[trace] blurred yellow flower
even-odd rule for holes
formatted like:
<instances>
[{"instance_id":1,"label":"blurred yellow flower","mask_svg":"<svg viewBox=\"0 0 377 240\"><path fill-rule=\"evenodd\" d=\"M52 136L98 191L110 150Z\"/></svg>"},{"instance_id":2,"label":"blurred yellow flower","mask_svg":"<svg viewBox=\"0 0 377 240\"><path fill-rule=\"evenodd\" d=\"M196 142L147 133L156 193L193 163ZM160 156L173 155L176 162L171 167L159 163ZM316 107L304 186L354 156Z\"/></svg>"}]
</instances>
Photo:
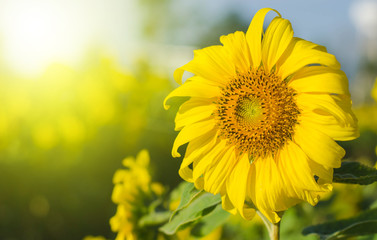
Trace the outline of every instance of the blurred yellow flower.
<instances>
[{"instance_id":1,"label":"blurred yellow flower","mask_svg":"<svg viewBox=\"0 0 377 240\"><path fill-rule=\"evenodd\" d=\"M302 201L306 201L313 205L317 203L321 194L332 190L332 182L333 168L339 168L345 152L335 141L351 140L358 137L356 118L351 110L351 102L347 78L335 57L327 52L324 47L293 36L293 32L290 22L282 17L276 10L265 8L256 13L246 33L236 32L220 38L222 45L208 47L194 52L194 59L174 72L174 76L177 82L182 85L169 94L165 100L165 108L168 108L167 101L174 97L190 97L180 107L175 119L176 129L180 131L173 145L172 153L173 157L179 157L178 148L188 142L185 155L179 171L180 176L187 181L194 182L196 187L215 194L221 193L223 208L233 213L239 212L245 219L251 219L257 209L273 223L280 221L279 213ZM263 34L263 26L265 15L272 10L277 14ZM183 71L189 71L195 75L182 84Z\"/></svg>"},{"instance_id":2,"label":"blurred yellow flower","mask_svg":"<svg viewBox=\"0 0 377 240\"><path fill-rule=\"evenodd\" d=\"M112 196L112 201L118 205L116 214L110 219L111 231L118 232L116 240L121 240L128 239L126 240L139 239L139 232L143 230L138 227L138 222L143 215L143 214L147 213L149 204L156 200L156 196L160 196L164 191L164 187L160 183L151 182L151 178L148 169L150 157L147 150L141 150L136 159L129 157L123 160L123 165L128 169L120 169L115 172L113 179L113 183L115 184Z\"/></svg>"},{"instance_id":3,"label":"blurred yellow flower","mask_svg":"<svg viewBox=\"0 0 377 240\"><path fill-rule=\"evenodd\" d=\"M85 127L82 121L74 116L67 114L58 119L59 123L59 129L62 136L66 142L71 143L81 143L85 138Z\"/></svg>"},{"instance_id":4,"label":"blurred yellow flower","mask_svg":"<svg viewBox=\"0 0 377 240\"><path fill-rule=\"evenodd\" d=\"M35 144L40 148L45 149L49 149L53 147L57 144L58 138L56 130L51 124L47 123L40 123L34 127L33 136Z\"/></svg>"},{"instance_id":5,"label":"blurred yellow flower","mask_svg":"<svg viewBox=\"0 0 377 240\"><path fill-rule=\"evenodd\" d=\"M101 236L87 236L82 240L105 240L107 239Z\"/></svg>"},{"instance_id":6,"label":"blurred yellow flower","mask_svg":"<svg viewBox=\"0 0 377 240\"><path fill-rule=\"evenodd\" d=\"M224 228L220 227L217 228L207 235L203 237L195 237L191 235L191 230L193 230L189 227L190 228L184 228L186 229L177 232L176 235L175 235L178 240L220 240L222 235L222 231L223 229Z\"/></svg>"}]
</instances>

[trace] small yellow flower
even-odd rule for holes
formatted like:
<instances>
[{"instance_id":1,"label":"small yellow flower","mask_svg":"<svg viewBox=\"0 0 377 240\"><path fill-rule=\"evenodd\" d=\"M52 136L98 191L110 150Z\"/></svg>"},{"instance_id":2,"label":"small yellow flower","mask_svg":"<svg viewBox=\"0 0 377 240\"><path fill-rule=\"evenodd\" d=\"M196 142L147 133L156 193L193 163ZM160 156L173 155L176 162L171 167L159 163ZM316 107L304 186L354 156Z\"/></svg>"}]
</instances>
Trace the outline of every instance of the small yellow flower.
<instances>
[{"instance_id":1,"label":"small yellow flower","mask_svg":"<svg viewBox=\"0 0 377 240\"><path fill-rule=\"evenodd\" d=\"M167 101L174 97L190 97L180 107L175 119L176 129L180 131L173 145L172 153L173 157L179 157L178 148L188 142L184 158L179 171L180 176L187 181L194 182L196 187L215 194L221 193L223 208L233 213L239 212L246 220L254 216L255 208L262 212L271 222L275 223L281 220L277 212L283 211L302 201L306 201L313 205L318 202L320 194L332 190L332 182L333 168L339 168L345 152L335 141L351 140L358 137L356 118L351 110L351 102L347 78L335 57L327 52L324 47L293 36L293 32L290 22L273 9L265 8L257 12L252 21L246 34L239 31L220 38L222 45L208 47L194 52L194 59L174 72L174 76L177 82L182 85L169 94L164 103L167 109ZM265 15L272 10L278 15L273 19L264 33L263 26ZM195 75L182 84L182 76L185 70Z\"/></svg>"},{"instance_id":2,"label":"small yellow flower","mask_svg":"<svg viewBox=\"0 0 377 240\"><path fill-rule=\"evenodd\" d=\"M151 178L148 171L149 161L149 154L147 150L141 150L137 156L136 161L134 158L130 157L123 160L123 165L128 169L120 169L115 172L113 179L114 187L112 197L113 202L118 205L116 214L110 219L111 231L118 232L116 240L131 240L138 239L138 232L142 231L138 227L138 222L143 215L144 214L148 213L148 204L154 201L156 197L162 195L164 191L164 187L160 184L151 182Z\"/></svg>"}]
</instances>

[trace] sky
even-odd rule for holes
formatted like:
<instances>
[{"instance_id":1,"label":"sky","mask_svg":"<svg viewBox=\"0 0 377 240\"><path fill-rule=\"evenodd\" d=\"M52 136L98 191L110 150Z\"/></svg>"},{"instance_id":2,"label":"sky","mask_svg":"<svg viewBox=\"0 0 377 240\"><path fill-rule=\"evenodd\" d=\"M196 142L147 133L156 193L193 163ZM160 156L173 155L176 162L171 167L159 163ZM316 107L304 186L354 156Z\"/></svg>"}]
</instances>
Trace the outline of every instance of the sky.
<instances>
[{"instance_id":1,"label":"sky","mask_svg":"<svg viewBox=\"0 0 377 240\"><path fill-rule=\"evenodd\" d=\"M123 63L128 64L137 51L145 51L146 46L152 46L151 52L155 52L159 56L164 55L164 51L170 51L164 42L154 43L142 38L140 25L142 16L146 16L136 0L56 0L52 1L44 0L0 0L0 48L5 62L18 71L28 74L40 73L51 61L60 61L75 64L90 46L102 46ZM239 0L192 0L188 1L174 0L168 12L161 12L159 16L172 16L168 21L180 20L194 23L182 25L181 38L176 37L175 45L186 45L188 38L194 38L206 31L210 31L210 27L223 16L232 11L246 22L250 21L257 10L264 7L276 8L283 16L291 21L296 36L327 46L329 52L335 54L349 78L353 79L357 71L366 30L359 27L366 25L357 20L361 13L355 14L355 5L365 2L377 2L373 0L321 0L313 1L291 0L287 1L277 0L258 1L254 0L245 1ZM178 51L188 51L181 56L192 56L193 45L186 48L178 48ZM199 25L194 19L204 19ZM376 18L368 21L377 22ZM183 61L176 60L177 65ZM179 67L173 62L173 67Z\"/></svg>"}]
</instances>

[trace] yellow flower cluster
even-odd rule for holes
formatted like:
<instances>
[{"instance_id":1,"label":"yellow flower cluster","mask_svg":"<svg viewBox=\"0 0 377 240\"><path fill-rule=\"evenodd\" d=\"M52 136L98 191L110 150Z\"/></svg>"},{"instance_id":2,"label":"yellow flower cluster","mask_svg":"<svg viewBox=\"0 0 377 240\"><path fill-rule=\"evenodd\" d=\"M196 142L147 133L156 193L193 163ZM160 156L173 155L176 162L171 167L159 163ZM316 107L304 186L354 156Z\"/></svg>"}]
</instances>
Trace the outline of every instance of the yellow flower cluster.
<instances>
[{"instance_id":1,"label":"yellow flower cluster","mask_svg":"<svg viewBox=\"0 0 377 240\"><path fill-rule=\"evenodd\" d=\"M148 171L149 162L150 158L147 150L141 150L135 160L133 157L129 157L123 160L123 165L128 169L120 169L115 172L113 179L113 183L115 184L112 196L112 201L118 205L116 213L110 220L110 223L112 231L117 232L116 240L131 240L139 238L139 232L143 230L138 227L138 222L142 216L148 212L148 206L159 196L161 196L164 191L164 187L159 183L151 182L151 177Z\"/></svg>"}]
</instances>

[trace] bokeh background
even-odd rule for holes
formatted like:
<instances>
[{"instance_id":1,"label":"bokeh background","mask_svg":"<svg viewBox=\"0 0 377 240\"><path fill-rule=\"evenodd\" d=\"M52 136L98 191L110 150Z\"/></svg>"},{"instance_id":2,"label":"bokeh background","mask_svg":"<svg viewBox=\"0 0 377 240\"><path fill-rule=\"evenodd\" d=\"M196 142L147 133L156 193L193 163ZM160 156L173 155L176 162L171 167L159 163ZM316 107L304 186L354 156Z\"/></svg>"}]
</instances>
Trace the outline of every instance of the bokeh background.
<instances>
[{"instance_id":1,"label":"bokeh background","mask_svg":"<svg viewBox=\"0 0 377 240\"><path fill-rule=\"evenodd\" d=\"M0 0L0 239L14 240L23 239L81 239L88 235L100 235L114 239L108 220L115 214L116 206L111 202L112 176L125 157L134 156L142 149L148 149L151 156L151 172L153 179L172 189L181 181L177 172L181 159L173 159L170 154L174 136L174 110L164 111L162 105L163 98L177 86L172 77L174 69L191 60L195 49L219 43L219 36L239 30L245 31L257 10L264 7L273 7L291 21L296 36L324 45L330 53L336 55L348 77L356 115L359 119L361 135L360 139L340 144L347 149L346 158L374 166L377 159L377 86L373 98L371 92L377 76L377 0L319 0L313 1L291 0L242 1L210 0L31 0ZM365 187L336 185L334 191L315 207L303 204L289 210L283 218L282 234L290 239L316 239L312 236L302 237L300 232L304 226L338 218L354 216L361 210L376 206L377 186L373 184ZM267 234L258 219L245 223L233 217L222 230L222 239L267 239Z\"/></svg>"}]
</instances>

